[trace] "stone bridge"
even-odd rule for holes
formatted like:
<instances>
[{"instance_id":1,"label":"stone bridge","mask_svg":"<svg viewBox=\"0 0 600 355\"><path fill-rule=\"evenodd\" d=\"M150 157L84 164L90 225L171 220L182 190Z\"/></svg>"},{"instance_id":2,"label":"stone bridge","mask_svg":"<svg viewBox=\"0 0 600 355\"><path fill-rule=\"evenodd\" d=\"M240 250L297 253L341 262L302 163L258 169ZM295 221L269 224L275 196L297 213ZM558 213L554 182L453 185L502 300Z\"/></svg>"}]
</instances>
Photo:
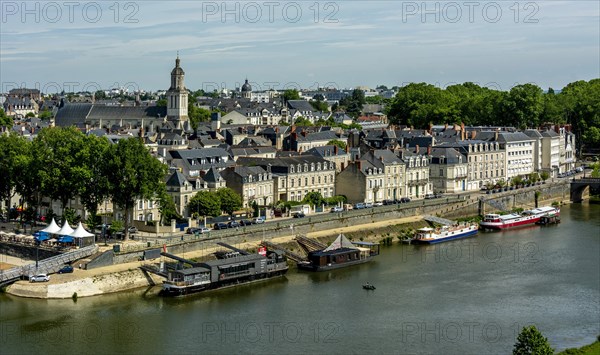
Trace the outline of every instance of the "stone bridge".
<instances>
[{"instance_id":1,"label":"stone bridge","mask_svg":"<svg viewBox=\"0 0 600 355\"><path fill-rule=\"evenodd\" d=\"M579 179L573 179L571 182L570 192L571 202L579 202L583 201L585 195L589 195L590 188L591 189L596 191L600 190L600 178L583 178Z\"/></svg>"}]
</instances>

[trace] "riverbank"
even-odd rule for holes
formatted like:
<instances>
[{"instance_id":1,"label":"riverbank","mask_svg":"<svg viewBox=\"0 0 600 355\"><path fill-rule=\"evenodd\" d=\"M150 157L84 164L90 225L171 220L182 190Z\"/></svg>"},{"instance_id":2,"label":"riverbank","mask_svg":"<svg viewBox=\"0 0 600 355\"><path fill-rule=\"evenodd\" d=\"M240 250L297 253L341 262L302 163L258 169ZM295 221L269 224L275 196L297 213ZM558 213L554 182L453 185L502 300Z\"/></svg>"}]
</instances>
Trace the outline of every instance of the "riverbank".
<instances>
[{"instance_id":1,"label":"riverbank","mask_svg":"<svg viewBox=\"0 0 600 355\"><path fill-rule=\"evenodd\" d=\"M142 271L139 267L143 265L149 261L137 261L87 270L76 269L70 274L54 274L50 276L50 281L45 283L33 283L26 281L19 281L8 287L6 291L9 295L31 298L56 299L71 298L75 292L78 297L93 296L157 285L161 284L163 279L159 276ZM353 239L369 241L379 241L385 235L404 228L413 228L415 223L427 223L422 220L422 215L399 219L376 222L308 233L307 237L316 239L324 243L328 243L341 233L348 235ZM205 257L217 251L219 247L201 249L178 254L186 259L197 259ZM284 246L294 245L294 235L290 235L274 238L267 238L270 242ZM258 246L257 242L246 242L235 245L240 249L255 250Z\"/></svg>"}]
</instances>

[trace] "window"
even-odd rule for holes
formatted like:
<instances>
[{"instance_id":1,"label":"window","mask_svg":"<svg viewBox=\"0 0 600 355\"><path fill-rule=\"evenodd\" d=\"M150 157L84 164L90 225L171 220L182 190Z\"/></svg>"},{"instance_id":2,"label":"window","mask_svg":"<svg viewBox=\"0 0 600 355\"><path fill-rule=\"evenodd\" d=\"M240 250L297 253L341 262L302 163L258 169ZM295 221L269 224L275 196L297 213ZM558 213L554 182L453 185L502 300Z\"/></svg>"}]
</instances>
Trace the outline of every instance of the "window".
<instances>
[{"instance_id":1,"label":"window","mask_svg":"<svg viewBox=\"0 0 600 355\"><path fill-rule=\"evenodd\" d=\"M315 183L315 178L314 175L311 179L311 182L313 186Z\"/></svg>"}]
</instances>

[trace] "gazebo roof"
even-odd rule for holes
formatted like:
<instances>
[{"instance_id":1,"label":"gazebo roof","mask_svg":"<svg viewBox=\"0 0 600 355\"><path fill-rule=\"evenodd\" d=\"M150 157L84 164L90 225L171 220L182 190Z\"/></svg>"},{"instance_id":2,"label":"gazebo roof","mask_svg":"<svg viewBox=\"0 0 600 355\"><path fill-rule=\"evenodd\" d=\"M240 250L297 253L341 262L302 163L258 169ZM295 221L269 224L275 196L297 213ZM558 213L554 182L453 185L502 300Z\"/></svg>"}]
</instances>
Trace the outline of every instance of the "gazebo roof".
<instances>
[{"instance_id":1,"label":"gazebo roof","mask_svg":"<svg viewBox=\"0 0 600 355\"><path fill-rule=\"evenodd\" d=\"M52 234L57 234L61 229L56 223L54 218L52 218L50 225L40 231Z\"/></svg>"},{"instance_id":2,"label":"gazebo roof","mask_svg":"<svg viewBox=\"0 0 600 355\"><path fill-rule=\"evenodd\" d=\"M65 220L65 222L62 228L54 234L65 235L69 235L75 231L69 226L68 221Z\"/></svg>"},{"instance_id":3,"label":"gazebo roof","mask_svg":"<svg viewBox=\"0 0 600 355\"><path fill-rule=\"evenodd\" d=\"M79 224L77 228L70 234L68 234L72 237L77 238L91 237L95 235L91 233L90 233L84 229L81 222L79 222Z\"/></svg>"}]
</instances>

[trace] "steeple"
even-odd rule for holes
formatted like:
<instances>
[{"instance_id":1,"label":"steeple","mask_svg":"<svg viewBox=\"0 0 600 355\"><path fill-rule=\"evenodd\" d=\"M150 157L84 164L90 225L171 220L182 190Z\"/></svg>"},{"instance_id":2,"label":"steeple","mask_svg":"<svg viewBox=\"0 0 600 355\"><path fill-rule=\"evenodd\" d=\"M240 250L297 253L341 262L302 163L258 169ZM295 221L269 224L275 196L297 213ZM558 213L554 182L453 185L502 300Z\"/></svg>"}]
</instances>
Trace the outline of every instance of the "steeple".
<instances>
[{"instance_id":1,"label":"steeple","mask_svg":"<svg viewBox=\"0 0 600 355\"><path fill-rule=\"evenodd\" d=\"M176 123L179 128L183 128L183 123L188 121L187 110L188 112L188 93L184 83L184 79L185 73L180 66L180 61L179 54L177 51L177 58L176 56L175 66L171 72L171 85L166 94L167 102L167 115L168 119Z\"/></svg>"}]
</instances>

